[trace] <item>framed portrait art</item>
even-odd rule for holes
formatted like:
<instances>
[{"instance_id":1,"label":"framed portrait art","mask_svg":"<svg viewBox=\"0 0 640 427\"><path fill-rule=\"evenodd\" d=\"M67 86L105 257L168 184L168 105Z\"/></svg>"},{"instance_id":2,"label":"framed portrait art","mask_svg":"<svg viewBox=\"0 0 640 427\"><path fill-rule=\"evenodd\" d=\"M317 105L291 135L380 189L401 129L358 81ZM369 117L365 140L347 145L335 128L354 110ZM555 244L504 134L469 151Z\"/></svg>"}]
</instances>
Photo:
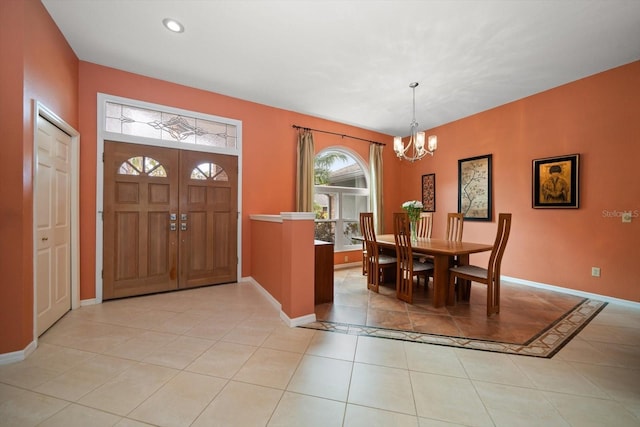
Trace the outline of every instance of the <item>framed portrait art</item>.
<instances>
[{"instance_id":1,"label":"framed portrait art","mask_svg":"<svg viewBox=\"0 0 640 427\"><path fill-rule=\"evenodd\" d=\"M435 212L436 208L435 190L435 173L430 174L422 175L422 195L423 211L428 212Z\"/></svg>"},{"instance_id":2,"label":"framed portrait art","mask_svg":"<svg viewBox=\"0 0 640 427\"><path fill-rule=\"evenodd\" d=\"M532 202L533 208L579 208L579 154L573 154L559 157L553 157L533 160L533 189Z\"/></svg>"},{"instance_id":3,"label":"framed portrait art","mask_svg":"<svg viewBox=\"0 0 640 427\"><path fill-rule=\"evenodd\" d=\"M458 160L458 212L463 213L465 220L478 221L491 221L492 217L492 154Z\"/></svg>"}]
</instances>

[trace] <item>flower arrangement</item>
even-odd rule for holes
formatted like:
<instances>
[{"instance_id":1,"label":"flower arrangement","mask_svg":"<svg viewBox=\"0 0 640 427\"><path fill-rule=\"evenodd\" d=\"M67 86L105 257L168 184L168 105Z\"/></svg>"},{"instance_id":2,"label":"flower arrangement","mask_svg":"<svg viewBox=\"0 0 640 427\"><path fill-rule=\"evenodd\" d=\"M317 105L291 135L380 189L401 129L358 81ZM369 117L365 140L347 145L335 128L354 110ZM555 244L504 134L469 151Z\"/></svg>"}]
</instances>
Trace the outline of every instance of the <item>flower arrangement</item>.
<instances>
[{"instance_id":1,"label":"flower arrangement","mask_svg":"<svg viewBox=\"0 0 640 427\"><path fill-rule=\"evenodd\" d=\"M411 222L417 222L423 209L423 205L421 201L413 200L411 201L407 201L402 204L402 208L406 211Z\"/></svg>"}]
</instances>

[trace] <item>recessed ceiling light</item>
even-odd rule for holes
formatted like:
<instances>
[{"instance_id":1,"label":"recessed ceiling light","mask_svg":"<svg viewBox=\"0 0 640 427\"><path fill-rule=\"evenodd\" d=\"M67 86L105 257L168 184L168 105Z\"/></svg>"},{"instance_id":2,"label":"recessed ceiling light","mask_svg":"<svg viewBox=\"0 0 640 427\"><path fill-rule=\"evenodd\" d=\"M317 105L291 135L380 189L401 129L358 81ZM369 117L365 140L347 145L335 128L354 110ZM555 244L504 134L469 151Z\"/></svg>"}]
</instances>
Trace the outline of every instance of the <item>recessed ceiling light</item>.
<instances>
[{"instance_id":1,"label":"recessed ceiling light","mask_svg":"<svg viewBox=\"0 0 640 427\"><path fill-rule=\"evenodd\" d=\"M166 18L162 21L164 26L168 29L173 32L179 33L184 32L184 26L176 20L168 18Z\"/></svg>"}]
</instances>

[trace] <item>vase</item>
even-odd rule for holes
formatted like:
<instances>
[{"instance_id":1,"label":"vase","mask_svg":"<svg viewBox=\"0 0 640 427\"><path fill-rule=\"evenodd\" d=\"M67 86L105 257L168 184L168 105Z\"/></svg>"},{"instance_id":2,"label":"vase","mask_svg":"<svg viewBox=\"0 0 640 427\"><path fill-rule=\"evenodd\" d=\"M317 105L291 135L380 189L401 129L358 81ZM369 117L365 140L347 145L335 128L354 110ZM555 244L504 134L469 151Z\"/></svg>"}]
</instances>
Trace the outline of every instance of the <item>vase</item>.
<instances>
[{"instance_id":1,"label":"vase","mask_svg":"<svg viewBox=\"0 0 640 427\"><path fill-rule=\"evenodd\" d=\"M417 241L417 221L410 221L410 238L412 243L416 243Z\"/></svg>"}]
</instances>

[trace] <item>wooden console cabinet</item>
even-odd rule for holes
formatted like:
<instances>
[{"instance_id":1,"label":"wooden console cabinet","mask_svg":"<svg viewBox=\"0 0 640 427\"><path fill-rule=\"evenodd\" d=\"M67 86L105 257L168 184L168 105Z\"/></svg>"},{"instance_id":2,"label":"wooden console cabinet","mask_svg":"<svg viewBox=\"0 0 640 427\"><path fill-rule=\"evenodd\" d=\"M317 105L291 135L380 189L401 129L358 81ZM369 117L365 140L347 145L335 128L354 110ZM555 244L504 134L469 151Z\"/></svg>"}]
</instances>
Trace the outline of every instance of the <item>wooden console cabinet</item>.
<instances>
[{"instance_id":1,"label":"wooden console cabinet","mask_svg":"<svg viewBox=\"0 0 640 427\"><path fill-rule=\"evenodd\" d=\"M314 241L315 247L315 305L319 304L333 302L334 284L334 247L333 243L316 240Z\"/></svg>"}]
</instances>

